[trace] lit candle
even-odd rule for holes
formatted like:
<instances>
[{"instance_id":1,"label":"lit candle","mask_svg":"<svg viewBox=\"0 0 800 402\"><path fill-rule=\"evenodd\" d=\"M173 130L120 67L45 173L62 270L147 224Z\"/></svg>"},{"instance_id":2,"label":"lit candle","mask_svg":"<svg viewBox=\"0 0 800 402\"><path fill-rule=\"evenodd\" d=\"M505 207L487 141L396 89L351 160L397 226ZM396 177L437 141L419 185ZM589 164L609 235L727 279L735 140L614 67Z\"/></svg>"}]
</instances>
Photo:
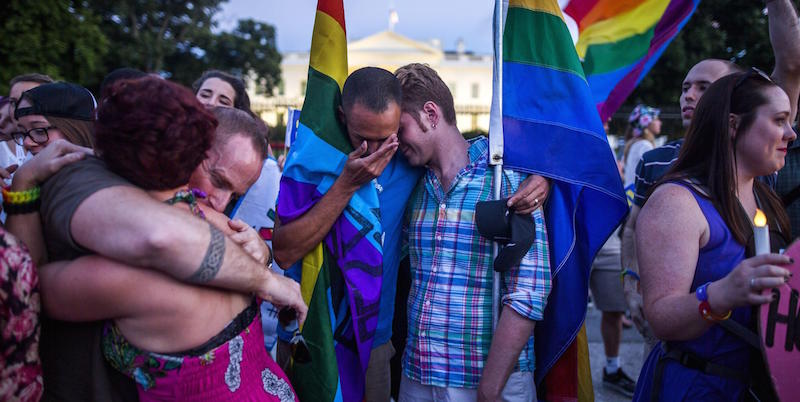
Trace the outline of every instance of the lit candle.
<instances>
[{"instance_id":1,"label":"lit candle","mask_svg":"<svg viewBox=\"0 0 800 402\"><path fill-rule=\"evenodd\" d=\"M766 217L760 209L757 209L754 219L754 229L755 251L755 255L770 254L770 248L769 229Z\"/></svg>"}]
</instances>

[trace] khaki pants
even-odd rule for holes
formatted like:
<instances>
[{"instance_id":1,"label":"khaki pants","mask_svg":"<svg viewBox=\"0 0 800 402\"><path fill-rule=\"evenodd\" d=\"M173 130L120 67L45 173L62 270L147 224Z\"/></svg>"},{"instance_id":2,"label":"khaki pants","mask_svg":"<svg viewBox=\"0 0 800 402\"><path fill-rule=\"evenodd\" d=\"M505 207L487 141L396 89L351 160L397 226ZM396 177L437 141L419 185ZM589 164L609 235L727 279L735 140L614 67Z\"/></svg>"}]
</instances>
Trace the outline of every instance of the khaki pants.
<instances>
[{"instance_id":1,"label":"khaki pants","mask_svg":"<svg viewBox=\"0 0 800 402\"><path fill-rule=\"evenodd\" d=\"M391 399L391 380L390 359L395 355L395 350L390 340L389 341L372 349L366 373L366 383L365 398L366 402L389 402Z\"/></svg>"},{"instance_id":2,"label":"khaki pants","mask_svg":"<svg viewBox=\"0 0 800 402\"><path fill-rule=\"evenodd\" d=\"M449 387L440 387L424 385L403 375L401 382L399 397L399 402L468 402L477 400L477 389ZM533 372L514 372L509 377L501 396L501 399L506 402L536 402L536 392L534 384Z\"/></svg>"}]
</instances>

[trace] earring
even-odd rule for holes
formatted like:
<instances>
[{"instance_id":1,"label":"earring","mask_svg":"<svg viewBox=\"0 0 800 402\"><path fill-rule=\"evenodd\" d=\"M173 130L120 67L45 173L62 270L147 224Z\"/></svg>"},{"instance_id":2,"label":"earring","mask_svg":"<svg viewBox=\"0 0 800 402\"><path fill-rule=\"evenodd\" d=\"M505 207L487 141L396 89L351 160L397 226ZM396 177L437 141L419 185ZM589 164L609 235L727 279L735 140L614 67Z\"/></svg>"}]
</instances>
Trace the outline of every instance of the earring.
<instances>
[{"instance_id":1,"label":"earring","mask_svg":"<svg viewBox=\"0 0 800 402\"><path fill-rule=\"evenodd\" d=\"M436 129L436 124L434 123L432 123L432 129Z\"/></svg>"}]
</instances>

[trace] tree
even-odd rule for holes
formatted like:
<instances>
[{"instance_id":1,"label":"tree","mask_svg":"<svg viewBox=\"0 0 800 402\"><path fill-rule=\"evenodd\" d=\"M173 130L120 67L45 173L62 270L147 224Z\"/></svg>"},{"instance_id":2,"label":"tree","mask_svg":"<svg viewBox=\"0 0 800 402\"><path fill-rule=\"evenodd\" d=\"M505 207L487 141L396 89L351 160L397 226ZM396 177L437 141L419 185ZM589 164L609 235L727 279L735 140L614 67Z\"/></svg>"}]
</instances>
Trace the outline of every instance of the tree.
<instances>
[{"instance_id":1,"label":"tree","mask_svg":"<svg viewBox=\"0 0 800 402\"><path fill-rule=\"evenodd\" d=\"M150 72L165 73L170 76L169 66L164 63L168 58L182 57L198 60L202 60L202 52L197 45L210 35L213 25L213 15L218 12L222 0L185 0L177 1L155 0L90 0L92 7L102 18L101 28L113 45L108 57L109 70L121 66L137 68Z\"/></svg>"},{"instance_id":2,"label":"tree","mask_svg":"<svg viewBox=\"0 0 800 402\"><path fill-rule=\"evenodd\" d=\"M213 33L215 25L213 17L220 9L220 5L224 0L184 0L178 1L156 0L88 0L102 19L101 28L113 45L105 62L107 72L119 67L132 67L151 72L155 72L188 86L207 69L220 69L247 77L254 77L258 88L269 93L280 78L280 56L276 48L274 26L252 20L240 20L236 29L231 32Z\"/></svg>"},{"instance_id":3,"label":"tree","mask_svg":"<svg viewBox=\"0 0 800 402\"><path fill-rule=\"evenodd\" d=\"M8 81L13 77L20 74L35 72L47 74L56 79L62 79L89 85L96 85L104 74L105 68L103 61L108 48L108 41L99 28L99 19L89 10L87 2L66 0L43 0L34 2L18 0L0 1L0 13L3 17L0 24L0 59L3 63L0 73L0 93L8 93Z\"/></svg>"},{"instance_id":4,"label":"tree","mask_svg":"<svg viewBox=\"0 0 800 402\"><path fill-rule=\"evenodd\" d=\"M249 19L239 20L237 28L230 33L224 32L217 35L214 39L213 44L206 50L209 64L237 74L245 75L249 73L256 75L256 88L258 93L271 93L273 89L278 83L280 76L280 65L281 57L277 50L274 26Z\"/></svg>"}]
</instances>

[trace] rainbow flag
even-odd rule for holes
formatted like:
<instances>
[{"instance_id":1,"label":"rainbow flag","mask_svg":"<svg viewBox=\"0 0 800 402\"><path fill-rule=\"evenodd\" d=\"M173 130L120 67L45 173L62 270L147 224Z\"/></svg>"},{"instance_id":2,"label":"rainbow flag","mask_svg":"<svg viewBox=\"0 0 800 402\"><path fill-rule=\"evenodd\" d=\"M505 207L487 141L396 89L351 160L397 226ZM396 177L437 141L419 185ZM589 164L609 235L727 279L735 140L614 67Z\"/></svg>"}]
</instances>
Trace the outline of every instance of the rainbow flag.
<instances>
[{"instance_id":1,"label":"rainbow flag","mask_svg":"<svg viewBox=\"0 0 800 402\"><path fill-rule=\"evenodd\" d=\"M627 213L627 205L620 177L587 81L557 0L505 0L499 7L504 16L503 30L495 24L495 79L490 137L490 153L493 161L501 161L505 168L538 174L552 179L545 213L549 236L553 285L542 323L537 323L535 333L536 373L537 388L548 383L546 401L577 399L580 349L575 342L586 315L589 273L594 256ZM560 357L568 351L567 369L556 367ZM545 382L545 376L552 371L562 376L553 382Z\"/></svg>"},{"instance_id":2,"label":"rainbow flag","mask_svg":"<svg viewBox=\"0 0 800 402\"><path fill-rule=\"evenodd\" d=\"M365 375L377 323L382 270L381 226L378 214L378 195L373 185L365 185L354 194L345 210L319 245L290 269L288 275L300 280L303 298L309 307L307 319L301 331L310 352L311 362L294 361L291 375L293 386L302 401L363 401ZM319 0L314 24L306 95L299 121L296 142L292 145L281 180L277 211L281 222L290 222L309 210L328 190L340 173L352 148L345 131L337 117L337 109L341 102L341 90L348 73L344 13L342 0Z\"/></svg>"},{"instance_id":3,"label":"rainbow flag","mask_svg":"<svg viewBox=\"0 0 800 402\"><path fill-rule=\"evenodd\" d=\"M615 112L649 71L675 36L689 19L699 4L699 0L571 0L563 10L578 24L579 35L576 47L595 102L603 122Z\"/></svg>"}]
</instances>

